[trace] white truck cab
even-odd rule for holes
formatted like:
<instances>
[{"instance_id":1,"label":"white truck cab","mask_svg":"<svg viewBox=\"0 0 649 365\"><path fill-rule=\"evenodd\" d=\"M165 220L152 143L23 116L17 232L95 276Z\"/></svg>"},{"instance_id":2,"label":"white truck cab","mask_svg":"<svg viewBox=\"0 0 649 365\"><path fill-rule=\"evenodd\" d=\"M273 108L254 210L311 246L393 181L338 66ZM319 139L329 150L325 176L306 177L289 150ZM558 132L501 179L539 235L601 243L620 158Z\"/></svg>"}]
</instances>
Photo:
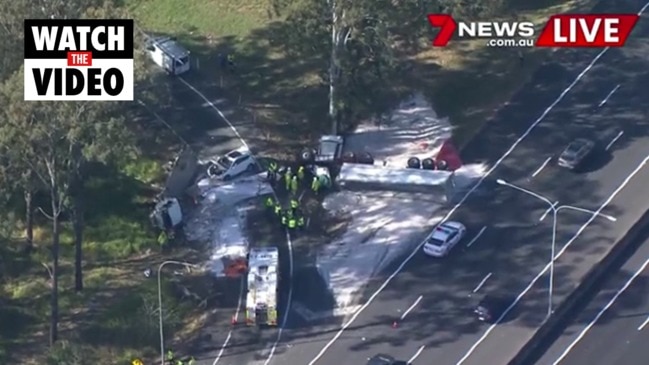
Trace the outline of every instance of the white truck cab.
<instances>
[{"instance_id":1,"label":"white truck cab","mask_svg":"<svg viewBox=\"0 0 649 365\"><path fill-rule=\"evenodd\" d=\"M166 72L171 75L179 75L189 71L191 66L190 57L190 52L170 37L153 37L147 41L147 46L146 48L152 60Z\"/></svg>"}]
</instances>

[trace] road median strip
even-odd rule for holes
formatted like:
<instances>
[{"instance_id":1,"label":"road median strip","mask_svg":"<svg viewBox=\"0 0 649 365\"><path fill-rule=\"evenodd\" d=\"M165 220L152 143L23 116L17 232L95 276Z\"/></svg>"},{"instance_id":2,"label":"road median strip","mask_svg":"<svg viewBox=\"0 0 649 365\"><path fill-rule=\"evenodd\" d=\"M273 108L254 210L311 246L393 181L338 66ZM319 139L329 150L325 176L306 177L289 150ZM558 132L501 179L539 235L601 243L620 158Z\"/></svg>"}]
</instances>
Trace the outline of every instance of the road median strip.
<instances>
[{"instance_id":1,"label":"road median strip","mask_svg":"<svg viewBox=\"0 0 649 365\"><path fill-rule=\"evenodd\" d=\"M649 209L614 246L610 249L608 254L598 263L594 265L574 291L558 306L553 316L540 327L513 359L507 365L520 365L529 364L538 359L550 346L569 322L570 317L575 310L587 302L596 286L604 281L607 274L612 270L622 265L628 258L644 241L644 236L649 234Z\"/></svg>"}]
</instances>

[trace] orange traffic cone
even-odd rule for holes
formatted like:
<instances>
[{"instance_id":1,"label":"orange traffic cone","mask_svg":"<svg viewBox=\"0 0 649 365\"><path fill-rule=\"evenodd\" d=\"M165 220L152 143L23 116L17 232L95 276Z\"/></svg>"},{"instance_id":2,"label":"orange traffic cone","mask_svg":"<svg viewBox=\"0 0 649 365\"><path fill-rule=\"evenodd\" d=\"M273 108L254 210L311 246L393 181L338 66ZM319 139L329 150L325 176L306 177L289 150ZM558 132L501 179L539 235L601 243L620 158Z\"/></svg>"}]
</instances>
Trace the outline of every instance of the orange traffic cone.
<instances>
[{"instance_id":1,"label":"orange traffic cone","mask_svg":"<svg viewBox=\"0 0 649 365\"><path fill-rule=\"evenodd\" d=\"M392 324L392 328L397 328L398 326L398 322L395 320Z\"/></svg>"}]
</instances>

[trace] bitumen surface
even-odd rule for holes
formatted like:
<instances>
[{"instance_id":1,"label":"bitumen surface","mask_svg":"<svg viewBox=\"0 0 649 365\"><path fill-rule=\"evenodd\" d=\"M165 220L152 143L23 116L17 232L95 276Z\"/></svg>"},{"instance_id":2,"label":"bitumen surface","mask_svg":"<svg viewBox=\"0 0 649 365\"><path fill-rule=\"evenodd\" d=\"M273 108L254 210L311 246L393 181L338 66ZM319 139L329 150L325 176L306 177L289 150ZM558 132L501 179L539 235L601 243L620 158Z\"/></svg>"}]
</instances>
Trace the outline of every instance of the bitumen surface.
<instances>
[{"instance_id":1,"label":"bitumen surface","mask_svg":"<svg viewBox=\"0 0 649 365\"><path fill-rule=\"evenodd\" d=\"M203 364L219 364L363 364L376 353L386 353L403 360L415 357L412 364L464 364L501 365L511 358L544 320L548 304L547 275L540 275L549 262L553 216L543 217L549 205L514 190L494 184L496 179L503 179L546 196L560 205L573 205L615 216L615 223L585 213L564 211L558 214L557 249L553 305L557 304L575 287L582 277L612 246L647 208L646 188L649 177L649 168L644 167L649 155L649 101L646 37L649 33L649 20L641 19L625 48L608 50L591 68L589 64L601 49L559 50L463 152L465 162L485 162L496 167L482 185L489 187L489 194L466 199L450 218L464 223L469 229L468 235L448 258L432 259L418 252L379 294L371 296L383 282L384 276L369 286L363 303L371 300L340 333L340 322L305 323L289 311L287 326L277 347L273 349L277 330L255 331L224 326L222 333L211 338L212 348L200 357ZM598 139L604 147L615 139L609 150L600 154L579 174L556 167L552 161L535 174L548 158L556 157L572 139L583 136ZM476 321L470 312L482 295L494 292L514 297L526 293L502 323L494 327ZM197 116L186 116L188 123L214 123L213 139L206 144L231 145L232 133L210 106L188 89L184 98L193 105ZM599 9L603 12L637 12L646 1L627 1ZM215 87L199 90L219 106L219 89ZM538 126L528 134L527 129L540 116L544 116ZM569 87L562 100L545 113L546 109ZM588 72L571 88L573 80L588 66ZM219 355L219 348L229 336L229 346ZM618 89L604 104L599 105L618 84ZM526 137L511 151L507 151L522 135Z\"/></svg>"},{"instance_id":2,"label":"bitumen surface","mask_svg":"<svg viewBox=\"0 0 649 365\"><path fill-rule=\"evenodd\" d=\"M169 79L168 86L172 95L171 104L158 106L148 105L148 109L154 112L158 121L171 127L183 142L191 146L201 159L207 159L222 155L243 145L237 133L244 137L250 148L255 151L255 140L246 138L250 134L248 121L235 113L232 103L222 97L223 93L217 84L209 84L197 74L189 74L181 77ZM277 328L271 328L260 331L255 328L248 328L243 323L243 308L237 309L242 287L239 279L219 279L219 300L205 310L208 323L195 333L200 339L188 344L176 345L197 359L197 365L228 364L245 364L249 362L267 358L269 345L277 339ZM289 258L288 248L281 233L282 241L278 243L282 262L279 275L290 283ZM289 285L283 285L279 301L279 308L285 308L288 301ZM167 347L176 346L171 340L167 340ZM237 315L238 322L233 325L231 319ZM237 134L232 127L236 128Z\"/></svg>"},{"instance_id":3,"label":"bitumen surface","mask_svg":"<svg viewBox=\"0 0 649 365\"><path fill-rule=\"evenodd\" d=\"M469 237L448 258L435 260L418 253L378 295L371 297L383 280L370 287L365 301L373 299L341 332L335 324L292 328L284 333L282 346L270 364L363 364L376 353L386 353L403 360L413 359L413 364L461 364L500 365L506 363L531 336L545 318L548 305L548 275L539 276L549 262L552 216L539 221L548 207L542 202L505 187L497 187L493 180L500 178L546 196L560 205L572 205L612 215L618 220L614 223L585 213L562 211L558 216L557 247L558 258L555 272L553 306L559 304L589 270L635 222L649 205L644 193L649 176L649 169L644 166L649 155L647 120L649 106L644 102L649 96L645 86L648 80L646 49L641 39L648 34L647 19L642 19L625 49L608 50L544 117L540 124L490 173L491 194L480 198L468 198L450 219L462 221L469 229ZM493 165L570 84L601 50L560 50L515 97L464 152L466 162L484 161ZM575 137L595 138L606 148L621 132L622 136L578 174L558 168L551 162L533 177L546 159L555 157ZM515 297L525 294L504 322L494 327L477 322L470 311L483 294L496 292ZM645 3L635 1L617 5L616 12L637 12ZM465 245L484 228L483 234L469 247ZM618 84L618 90L601 106L602 102ZM402 321L401 316L416 302L415 306ZM474 289L488 276L487 280L475 294Z\"/></svg>"},{"instance_id":4,"label":"bitumen surface","mask_svg":"<svg viewBox=\"0 0 649 365\"><path fill-rule=\"evenodd\" d=\"M543 355L533 365L606 365L610 364L641 365L647 364L649 336L649 226L643 238L644 242L632 256L617 270L611 273L605 282L600 285L599 291L586 306L575 310L574 317Z\"/></svg>"}]
</instances>

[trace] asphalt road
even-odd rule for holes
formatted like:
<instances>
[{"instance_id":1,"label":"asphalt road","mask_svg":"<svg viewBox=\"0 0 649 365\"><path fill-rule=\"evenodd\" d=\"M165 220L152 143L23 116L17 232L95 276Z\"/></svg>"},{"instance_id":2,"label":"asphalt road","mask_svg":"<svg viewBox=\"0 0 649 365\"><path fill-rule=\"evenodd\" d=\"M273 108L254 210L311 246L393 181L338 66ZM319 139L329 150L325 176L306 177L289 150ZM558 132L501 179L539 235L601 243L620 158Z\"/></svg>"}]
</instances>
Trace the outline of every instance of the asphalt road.
<instances>
[{"instance_id":1,"label":"asphalt road","mask_svg":"<svg viewBox=\"0 0 649 365\"><path fill-rule=\"evenodd\" d=\"M223 154L242 145L238 135L228 123L233 123L238 133L247 137L246 120L235 113L230 104L221 97L222 91L215 85L209 85L196 74L190 74L181 78L168 79L168 86L173 94L171 104L160 106L147 106L153 112L157 121L173 129L179 139L190 146L203 159ZM240 280L230 278L226 284L218 286L223 289L218 298L206 311L207 325L197 331L196 336L202 339L192 343L190 349L182 348L196 357L197 365L230 364L244 364L254 361L263 361L268 357L270 348L278 337L278 329L269 329L261 331L243 326L243 308L237 309L241 292ZM290 279L288 260L289 256L284 236L279 232L278 236L280 256L283 260L281 276ZM286 308L289 285L285 285L279 301L280 308ZM238 314L238 324L233 326L230 319ZM246 139L246 143L254 150L254 139ZM269 240L277 237L268 237Z\"/></svg>"},{"instance_id":2,"label":"asphalt road","mask_svg":"<svg viewBox=\"0 0 649 365\"><path fill-rule=\"evenodd\" d=\"M418 254L394 280L364 309L344 332L338 333L339 323L305 324L295 312L288 313L289 325L276 349L272 350L277 334L275 330L259 332L229 327L225 318L219 321L208 344L201 349L201 364L309 364L328 345L317 364L362 364L375 353L384 352L406 360L416 355L413 364L457 364L475 344L481 343L464 364L500 365L513 355L544 318L546 309L546 276L541 277L502 325L492 329L475 321L469 311L484 292L499 291L518 296L548 263L552 218L539 219L547 208L541 203L514 191L496 187L490 196L467 200L450 218L466 223L470 230L466 243L485 227L483 234L469 247L458 247L450 257L435 261ZM558 202L596 210L606 202L602 212L617 217L615 224L597 218L572 242L571 238L591 216L571 212L561 213L557 238L560 250L569 241L570 247L558 258L555 285L555 303L572 290L579 279L633 223L648 206L644 193L649 170L641 166L649 154L647 88L647 50L640 38L649 33L646 20L642 20L625 49L608 51L544 118L539 125L492 171L491 178L502 178L545 195ZM464 153L465 161L495 163L591 61L601 50L561 50L510 103ZM164 118L178 117L185 121L185 131L206 154L223 152L239 145L232 131L211 106L186 86L178 84L174 90L182 105L165 113ZM624 133L611 145L609 157L600 158L586 173L576 175L549 165L533 176L547 158L557 154L575 136L592 135L608 145L620 132ZM199 91L228 115L220 100L218 87L203 87ZM613 10L635 12L644 5L642 1L628 1ZM365 302L380 285L378 281L369 288ZM603 106L598 106L617 85L621 85ZM401 321L400 316L416 302L416 306ZM491 274L477 293L473 293L477 285ZM274 357L267 363L271 350Z\"/></svg>"},{"instance_id":3,"label":"asphalt road","mask_svg":"<svg viewBox=\"0 0 649 365\"><path fill-rule=\"evenodd\" d=\"M460 247L448 258L436 260L417 254L406 266L353 320L341 333L334 324L289 328L271 364L362 364L375 353L388 353L405 361L415 356L414 363L502 365L518 351L545 318L547 307L547 276L540 276L550 257L551 216L539 221L547 208L543 203L510 189L498 187L488 197L468 199L450 218L464 222L470 229L465 245L486 226L482 235L469 247ZM588 72L543 118L539 125L506 157L490 175L490 179L501 178L544 195L553 201L602 212L618 218L615 223L583 213L561 212L559 218L554 305L571 292L581 278L633 224L649 205L645 192L649 174L649 167L645 167L649 154L647 63L646 37L649 33L649 21L642 19L625 49L610 49ZM467 161L484 161L493 165L576 77L601 50L561 50L508 105L464 153ZM575 174L555 167L551 163L535 174L548 158L555 157L573 138L581 136L596 138L605 146L615 142L581 174ZM469 312L485 292L501 292L515 297L524 292L522 299L501 325L493 327L477 323ZM637 12L644 4L643 0L617 4L616 12ZM376 290L382 280L369 288L365 303ZM475 294L474 289L489 275L488 279ZM402 321L401 316L416 303ZM619 85L614 95L606 96Z\"/></svg>"},{"instance_id":4,"label":"asphalt road","mask_svg":"<svg viewBox=\"0 0 649 365\"><path fill-rule=\"evenodd\" d=\"M612 272L589 304L574 315L574 319L570 322L559 336L535 365L589 365L610 364L643 365L647 363L649 338L649 228L644 243L616 272Z\"/></svg>"}]
</instances>

